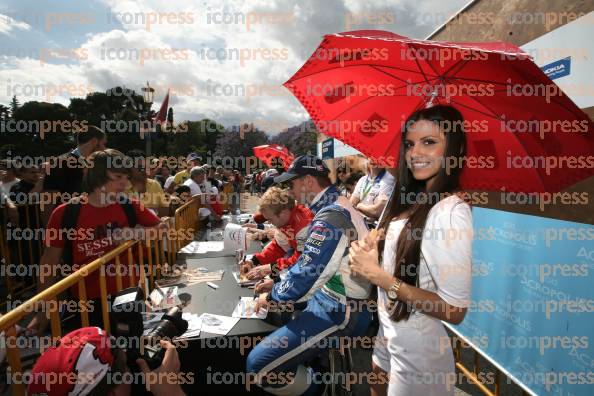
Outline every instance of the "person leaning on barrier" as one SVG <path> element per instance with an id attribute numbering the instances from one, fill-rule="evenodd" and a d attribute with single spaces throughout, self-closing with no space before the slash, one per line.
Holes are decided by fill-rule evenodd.
<path id="1" fill-rule="evenodd" d="M 84 180 L 90 193 L 61 205 L 54 210 L 46 228 L 45 249 L 40 261 L 39 291 L 41 292 L 56 282 L 60 275 L 67 275 L 61 270 L 66 269 L 67 273 L 72 272 L 99 258 L 115 248 L 121 242 L 128 239 L 146 238 L 151 235 L 158 237 L 159 229 L 168 227 L 168 223 L 164 222 L 134 199 L 128 199 L 123 193 L 128 182 L 128 170 L 123 167 L 113 167 L 113 163 L 121 163 L 127 159 L 120 151 L 110 149 L 93 153 L 88 160 L 93 161 L 93 167 L 89 168 Z M 89 316 L 92 324 L 96 324 L 100 319 L 100 301 L 99 274 L 103 270 L 99 269 L 85 277 L 85 284 L 87 299 L 93 302 L 94 309 Z M 49 320 L 45 312 L 39 310 L 27 327 L 29 332 L 40 334 L 46 329 Z M 115 260 L 105 264 L 105 276 L 108 296 L 117 292 Z M 134 285 L 138 280 L 138 273 L 128 274 L 129 267 L 125 265 L 126 271 L 123 280 L 131 279 Z M 74 286 L 70 291 L 78 301 L 79 296 L 78 287 Z M 120 263 L 128 263 L 125 251 L 120 257 Z M 62 260 L 64 265 L 59 265 Z"/>
<path id="2" fill-rule="evenodd" d="M 40 201 L 40 195 L 42 190 L 44 177 L 43 173 L 36 164 L 31 164 L 17 163 L 15 168 L 16 174 L 20 179 L 17 183 L 13 184 L 10 190 L 9 196 L 9 200 L 17 204 L 18 222 L 14 223 L 16 227 L 29 232 L 35 232 L 42 226 L 37 221 L 37 205 Z M 8 245 L 15 249 L 15 254 L 21 262 L 31 268 L 31 263 L 37 263 L 41 254 L 41 249 L 37 243 L 32 244 L 31 249 L 28 249 L 15 240 L 9 240 Z M 33 280 L 32 276 L 28 276 L 27 283 Z"/>
<path id="3" fill-rule="evenodd" d="M 222 210 L 218 204 L 217 199 L 219 193 L 218 189 L 210 184 L 206 179 L 206 168 L 202 166 L 194 166 L 190 172 L 190 178 L 183 183 L 183 185 L 188 186 L 192 197 L 198 196 L 201 203 L 205 207 L 200 208 L 199 213 L 200 220 L 212 219 L 213 220 L 219 220 L 222 213 Z"/>
<path id="4" fill-rule="evenodd" d="M 39 195 L 43 189 L 44 175 L 37 165 L 32 165 L 17 164 L 15 170 L 16 174 L 20 180 L 11 186 L 9 194 L 10 199 L 18 203 L 33 204 L 38 202 Z"/>
<path id="5" fill-rule="evenodd" d="M 189 154 L 186 158 L 186 169 L 180 171 L 175 174 L 173 180 L 168 187 L 167 192 L 171 194 L 174 190 L 176 186 L 180 185 L 190 178 L 190 172 L 193 167 L 201 166 L 199 154 L 193 152 Z"/>
<path id="6" fill-rule="evenodd" d="M 268 221 L 276 227 L 274 238 L 260 253 L 256 253 L 242 265 L 241 272 L 247 272 L 248 279 L 262 279 L 272 274 L 272 279 L 264 280 L 256 286 L 256 293 L 271 291 L 274 279 L 279 280 L 278 275 L 280 271 L 290 268 L 298 259 L 302 252 L 307 236 L 307 229 L 311 222 L 313 215 L 309 209 L 301 204 L 296 204 L 289 191 L 276 187 L 270 187 L 260 200 L 259 211 Z"/>
<path id="7" fill-rule="evenodd" d="M 190 189 L 191 196 L 202 195 L 206 193 L 206 187 L 210 186 L 210 183 L 207 182 L 206 179 L 205 169 L 201 166 L 194 166 L 190 171 L 190 177 L 184 181 L 183 185 L 188 186 Z"/>
<path id="8" fill-rule="evenodd" d="M 143 373 L 131 373 L 126 363 L 126 355 L 124 351 L 115 347 L 113 340 L 99 327 L 86 327 L 70 332 L 62 338 L 57 346 L 47 349 L 36 361 L 29 376 L 28 395 L 63 396 L 71 395 L 84 396 L 127 396 L 132 394 L 132 386 L 137 380 L 156 396 L 178 396 L 185 395 L 180 385 L 185 379 L 179 375 L 180 365 L 178 354 L 172 343 L 162 340 L 161 345 L 166 351 L 162 364 L 151 372 L 146 362 L 140 358 L 136 362 Z"/>

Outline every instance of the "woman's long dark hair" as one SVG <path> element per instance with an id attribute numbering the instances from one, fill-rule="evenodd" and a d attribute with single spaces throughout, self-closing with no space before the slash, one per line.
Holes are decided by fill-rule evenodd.
<path id="1" fill-rule="evenodd" d="M 410 285 L 417 286 L 421 251 L 421 245 L 423 232 L 429 211 L 446 194 L 450 194 L 459 190 L 459 184 L 462 160 L 466 152 L 466 139 L 461 112 L 453 107 L 444 105 L 438 105 L 433 107 L 416 111 L 407 120 L 402 131 L 396 183 L 394 192 L 379 227 L 387 234 L 387 229 L 391 221 L 405 212 L 409 213 L 408 219 L 397 241 L 396 258 L 394 273 L 395 277 Z M 437 124 L 444 133 L 446 141 L 444 158 L 456 158 L 455 166 L 446 168 L 444 160 L 430 191 L 426 190 L 426 182 L 417 180 L 413 176 L 406 162 L 405 153 L 406 149 L 405 142 L 408 130 L 414 123 L 421 120 L 426 120 Z M 412 306 L 399 301 L 390 309 L 392 321 L 407 320 L 412 310 Z M 381 241 L 379 248 L 382 253 L 385 241 Z"/>

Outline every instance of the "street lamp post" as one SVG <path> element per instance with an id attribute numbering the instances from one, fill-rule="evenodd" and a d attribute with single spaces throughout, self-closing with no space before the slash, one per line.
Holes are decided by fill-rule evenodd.
<path id="1" fill-rule="evenodd" d="M 145 104 L 146 110 L 145 116 L 146 120 L 150 121 L 150 116 L 151 108 L 153 101 L 155 89 L 150 86 L 148 80 L 146 86 L 142 88 L 143 98 Z M 147 136 L 145 136 L 146 151 L 146 155 L 148 158 L 151 154 L 151 127 L 149 127 L 149 131 Z"/>

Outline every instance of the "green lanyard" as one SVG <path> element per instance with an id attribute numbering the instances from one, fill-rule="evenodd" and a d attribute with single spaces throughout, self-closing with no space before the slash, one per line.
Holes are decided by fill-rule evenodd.
<path id="1" fill-rule="evenodd" d="M 362 201 L 365 200 L 366 196 L 367 196 L 371 189 L 375 184 L 380 182 L 386 171 L 384 168 L 375 178 L 374 178 L 372 183 L 370 185 L 369 182 L 369 177 L 367 176 L 366 178 L 365 185 L 362 192 L 360 200 Z"/>

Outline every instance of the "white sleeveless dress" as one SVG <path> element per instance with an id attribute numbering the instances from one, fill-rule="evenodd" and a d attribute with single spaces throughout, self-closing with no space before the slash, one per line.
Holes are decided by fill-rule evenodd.
<path id="1" fill-rule="evenodd" d="M 454 360 L 449 338 L 441 321 L 418 311 L 413 311 L 408 320 L 397 322 L 392 321 L 385 307 L 388 299 L 384 290 L 378 287 L 378 304 L 380 327 L 372 358 L 375 364 L 390 374 L 390 382 L 388 388 L 388 396 L 437 396 L 454 394 L 455 375 Z M 422 238 L 418 287 L 436 293 L 449 304 L 458 307 L 468 307 L 470 300 L 472 245 L 473 232 L 470 206 L 454 195 L 442 200 L 430 210 L 423 234 L 414 236 Z M 383 268 L 390 274 L 394 273 L 397 239 L 407 220 L 403 219 L 390 222 L 383 254 Z"/>

